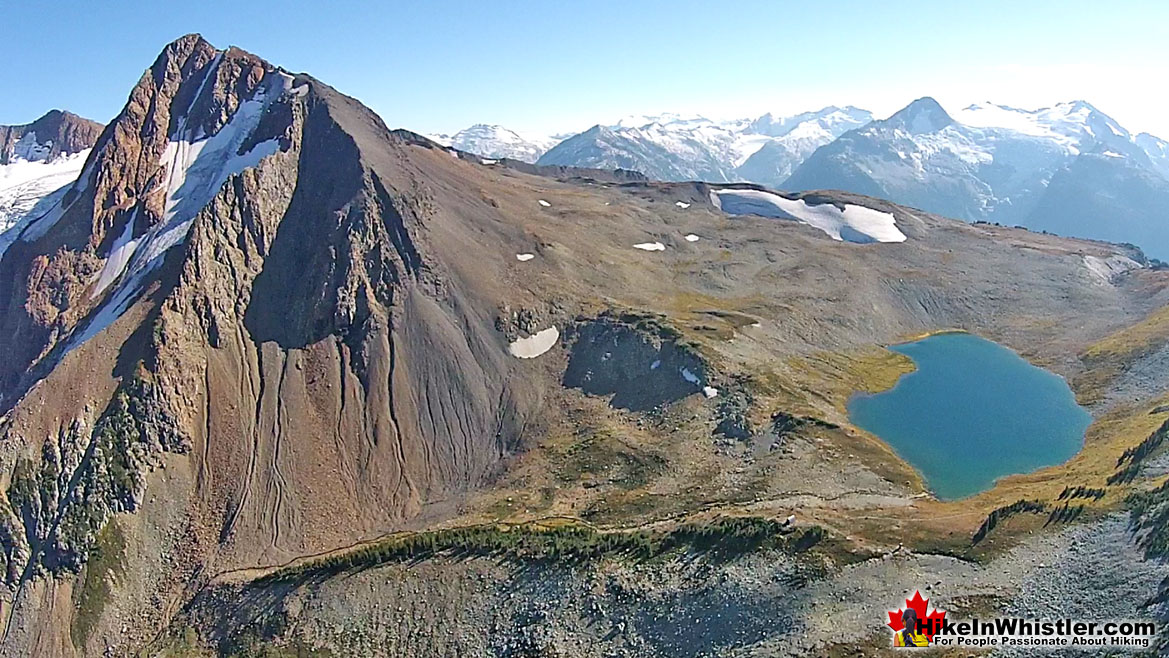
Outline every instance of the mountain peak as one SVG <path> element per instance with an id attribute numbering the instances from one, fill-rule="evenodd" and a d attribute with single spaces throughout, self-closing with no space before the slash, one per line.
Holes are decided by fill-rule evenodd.
<path id="1" fill-rule="evenodd" d="M 888 118 L 886 122 L 903 128 L 912 134 L 920 134 L 936 132 L 954 123 L 954 119 L 948 114 L 936 100 L 927 96 L 915 100 Z"/>
<path id="2" fill-rule="evenodd" d="M 92 147 L 103 129 L 102 125 L 67 111 L 53 109 L 29 124 L 9 126 L 0 126 L 0 164 L 7 164 L 14 159 L 33 161 L 50 161 L 62 156 L 72 155 Z"/>

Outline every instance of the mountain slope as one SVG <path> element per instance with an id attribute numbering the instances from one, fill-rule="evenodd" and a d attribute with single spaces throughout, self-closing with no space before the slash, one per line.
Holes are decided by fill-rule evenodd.
<path id="1" fill-rule="evenodd" d="M 522 587 L 490 605 L 510 624 L 498 628 L 465 615 L 459 570 L 491 559 L 532 583 L 556 585 L 578 546 L 590 557 L 570 564 L 585 579 L 606 577 L 596 566 L 629 527 L 636 551 L 661 522 L 760 503 L 770 519 L 739 521 L 774 538 L 794 531 L 779 522 L 799 506 L 799 537 L 843 551 L 811 554 L 795 575 L 812 580 L 909 539 L 885 522 L 871 535 L 863 519 L 906 514 L 904 527 L 956 538 L 1018 490 L 995 491 L 958 514 L 927 498 L 919 476 L 881 443 L 847 425 L 846 396 L 899 368 L 879 346 L 924 331 L 961 326 L 997 339 L 1074 379 L 1090 367 L 1078 355 L 1103 338 L 1140 322 L 1169 300 L 1169 276 L 1145 266 L 1135 250 L 999 227 L 967 224 L 844 192 L 785 196 L 743 185 L 669 184 L 466 157 L 405 131 L 392 131 L 361 103 L 306 75 L 293 75 L 237 48 L 222 50 L 191 34 L 167 46 L 102 133 L 78 179 L 22 228 L 0 258 L 0 333 L 9 340 L 0 369 L 0 466 L 5 477 L 0 517 L 6 656 L 246 654 L 260 649 L 359 655 L 399 647 L 418 656 L 510 654 L 529 644 L 536 597 Z M 406 541 L 400 555 L 435 577 L 404 599 L 390 580 L 358 577 L 386 539 Z M 591 654 L 617 653 L 624 642 L 679 653 L 648 629 L 695 604 L 650 604 L 626 633 L 604 631 Z M 334 558 L 355 571 L 271 581 L 280 569 Z M 342 638 L 310 632 L 322 608 L 345 611 Z M 530 526 L 554 531 L 547 554 L 527 553 Z M 792 639 L 773 614 L 751 641 Z M 484 542 L 469 554 L 425 531 L 454 527 L 447 536 Z M 1169 388 L 1169 374 L 1151 367 L 1146 398 Z M 653 573 L 668 573 L 694 556 L 666 556 Z M 413 616 L 414 601 L 446 610 L 437 617 Z M 500 547 L 516 549 L 519 562 L 503 562 Z M 744 642 L 729 633 L 711 651 Z M 1060 488 L 1081 475 L 1055 473 Z M 552 639 L 532 653 L 560 652 Z M 720 536 L 700 529 L 692 544 Z M 774 612 L 803 614 L 780 601 Z"/>
<path id="2" fill-rule="evenodd" d="M 102 125 L 66 112 L 53 110 L 30 124 L 11 126 L 0 126 L 0 234 L 17 222 L 41 200 L 64 185 L 72 182 L 80 171 L 88 153 L 102 130 Z"/>

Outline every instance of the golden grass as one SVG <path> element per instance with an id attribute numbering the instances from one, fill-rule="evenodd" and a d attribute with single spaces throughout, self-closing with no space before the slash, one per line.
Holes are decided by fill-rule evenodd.
<path id="1" fill-rule="evenodd" d="M 1089 347 L 1084 353 L 1084 357 L 1089 360 L 1109 359 L 1121 361 L 1126 361 L 1152 350 L 1169 341 L 1169 305 L 1155 311 L 1139 323 L 1114 333 Z"/>

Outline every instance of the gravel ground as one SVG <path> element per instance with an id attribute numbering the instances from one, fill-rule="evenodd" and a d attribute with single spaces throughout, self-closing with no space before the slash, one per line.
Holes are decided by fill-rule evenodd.
<path id="1" fill-rule="evenodd" d="M 782 554 L 757 554 L 724 564 L 689 559 L 649 564 L 608 564 L 594 569 L 548 565 L 524 567 L 483 559 L 390 565 L 304 587 L 286 602 L 290 630 L 283 639 L 331 649 L 340 655 L 487 656 L 558 656 L 566 658 L 599 658 L 603 656 L 658 656 L 675 658 L 819 655 L 838 645 L 854 647 L 860 656 L 886 641 L 885 615 L 918 590 L 959 619 L 988 614 L 988 607 L 1013 616 L 1047 619 L 1074 618 L 1091 619 L 1144 618 L 1163 612 L 1140 609 L 1169 571 L 1165 564 L 1144 561 L 1128 533 L 1126 516 L 1121 515 L 1034 536 L 985 567 L 946 556 L 913 554 L 898 551 L 822 576 L 797 560 Z M 1002 650 L 1004 656 L 1034 655 L 1026 652 Z"/>

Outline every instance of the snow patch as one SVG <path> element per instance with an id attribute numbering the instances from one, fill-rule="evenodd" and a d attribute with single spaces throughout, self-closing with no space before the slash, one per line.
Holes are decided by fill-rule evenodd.
<path id="1" fill-rule="evenodd" d="M 686 209 L 690 207 L 692 205 L 689 203 L 684 202 L 680 201 L 678 201 L 674 204 L 678 207 L 682 209 Z"/>
<path id="2" fill-rule="evenodd" d="M 648 242 L 646 243 L 641 243 L 633 245 L 634 248 L 646 251 L 665 251 L 665 245 L 659 242 Z"/>
<path id="3" fill-rule="evenodd" d="M 517 358 L 528 359 L 537 357 L 545 353 L 557 343 L 560 335 L 557 327 L 553 326 L 527 337 L 517 339 L 509 344 L 509 352 Z"/>
<path id="4" fill-rule="evenodd" d="M 661 359 L 657 359 L 652 362 L 650 366 L 650 370 L 655 370 L 660 367 L 661 363 Z"/>
<path id="5" fill-rule="evenodd" d="M 491 166 L 489 165 L 493 165 L 497 164 L 498 160 L 492 159 L 481 159 L 481 164 Z"/>
<path id="6" fill-rule="evenodd" d="M 533 259 L 535 257 L 534 254 L 528 253 L 522 253 L 520 254 L 516 254 L 516 259 L 521 262 L 526 262 Z"/>
<path id="7" fill-rule="evenodd" d="M 703 384 L 701 378 L 696 375 L 687 368 L 684 367 L 680 369 L 680 373 L 684 380 L 699 387 L 706 398 L 712 398 L 718 395 L 720 389 L 707 385 Z"/>
<path id="8" fill-rule="evenodd" d="M 208 72 L 185 112 L 181 115 L 159 162 L 166 170 L 166 194 L 162 221 L 136 240 L 129 240 L 133 228 L 127 228 L 116 243 L 98 279 L 99 293 L 116 280 L 118 285 L 81 331 L 71 337 L 67 350 L 81 345 L 113 323 L 134 301 L 147 281 L 148 274 L 161 265 L 168 250 L 184 242 L 197 213 L 209 204 L 230 177 L 258 165 L 261 160 L 279 151 L 279 140 L 273 139 L 256 144 L 246 153 L 240 154 L 239 149 L 252 135 L 269 104 L 283 92 L 289 91 L 291 81 L 278 75 L 269 76 L 251 99 L 242 102 L 226 124 L 213 136 L 205 136 L 202 130 L 194 131 L 187 127 L 188 115 L 201 96 L 208 80 L 212 79 L 221 59 L 221 52 L 208 68 Z"/>
<path id="9" fill-rule="evenodd" d="M 538 201 L 539 205 L 543 206 L 544 207 L 551 207 L 550 203 L 543 199 L 539 199 Z"/>
<path id="10" fill-rule="evenodd" d="M 117 238 L 112 246 L 103 268 L 99 274 L 95 288 L 90 295 L 90 299 L 94 299 L 100 296 L 124 271 L 131 257 L 134 253 L 140 241 L 132 239 L 137 213 L 137 208 L 128 219 L 121 235 Z"/>
<path id="11" fill-rule="evenodd" d="M 684 239 L 688 242 L 698 242 L 701 238 L 697 235 L 692 233 L 684 236 Z"/>
<path id="12" fill-rule="evenodd" d="M 716 207 L 730 214 L 751 214 L 773 218 L 794 220 L 817 228 L 835 240 L 859 243 L 880 242 L 904 242 L 907 238 L 896 226 L 894 215 L 857 205 L 845 204 L 843 210 L 831 203 L 810 205 L 803 199 L 790 199 L 775 193 L 746 189 L 712 190 L 712 200 L 717 199 Z"/>

